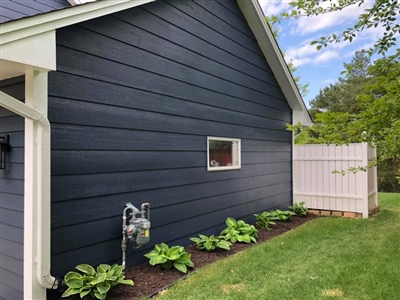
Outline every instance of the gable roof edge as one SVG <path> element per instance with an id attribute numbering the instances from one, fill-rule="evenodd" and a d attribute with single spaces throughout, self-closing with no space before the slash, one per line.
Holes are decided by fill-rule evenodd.
<path id="1" fill-rule="evenodd" d="M 306 126 L 311 126 L 312 122 L 311 118 L 296 85 L 288 67 L 285 61 L 282 53 L 269 26 L 265 20 L 265 17 L 257 0 L 236 0 L 249 25 L 264 55 L 276 78 L 289 104 L 293 111 L 293 123 L 299 122 Z"/>

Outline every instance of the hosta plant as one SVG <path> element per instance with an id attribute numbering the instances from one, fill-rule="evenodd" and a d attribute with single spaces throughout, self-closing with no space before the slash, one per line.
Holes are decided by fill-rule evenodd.
<path id="1" fill-rule="evenodd" d="M 153 250 L 146 254 L 144 256 L 150 259 L 149 261 L 150 265 L 154 266 L 155 265 L 160 264 L 166 269 L 170 269 L 172 266 L 181 272 L 186 273 L 187 271 L 187 267 L 195 267 L 191 259 L 191 254 L 187 253 L 182 246 L 174 246 L 170 248 L 164 243 L 160 244 L 156 244 L 154 250 Z"/>
<path id="2" fill-rule="evenodd" d="M 107 293 L 111 288 L 119 284 L 133 285 L 134 284 L 132 280 L 126 280 L 123 272 L 122 266 L 115 264 L 111 266 L 106 264 L 101 264 L 95 269 L 91 266 L 87 264 L 80 264 L 75 268 L 82 273 L 71 271 L 66 274 L 64 278 L 66 284 L 68 288 L 62 295 L 61 297 L 68 297 L 77 294 L 82 298 L 87 295 L 89 295 L 97 299 L 106 299 Z"/>
<path id="3" fill-rule="evenodd" d="M 232 218 L 227 218 L 226 223 L 227 227 L 221 233 L 221 235 L 224 239 L 233 243 L 238 242 L 250 243 L 252 242 L 256 243 L 256 240 L 258 233 L 257 229 L 252 225 L 247 224 L 242 220 L 237 221 Z"/>
<path id="4" fill-rule="evenodd" d="M 208 251 L 208 252 L 216 250 L 218 248 L 228 250 L 230 250 L 230 246 L 233 244 L 228 241 L 222 238 L 212 235 L 209 237 L 199 234 L 199 238 L 193 237 L 189 239 L 194 242 L 195 242 L 198 249 Z"/>
<path id="5" fill-rule="evenodd" d="M 274 219 L 270 212 L 264 212 L 260 214 L 254 214 L 254 217 L 255 215 L 257 221 L 256 224 L 261 228 L 265 230 L 270 230 L 270 228 L 271 226 L 277 224 L 273 221 Z"/>
<path id="6" fill-rule="evenodd" d="M 291 217 L 297 214 L 293 213 L 295 212 L 289 211 L 284 211 L 277 209 L 275 211 L 271 211 L 270 214 L 273 220 L 285 222 L 291 221 Z"/>
<path id="7" fill-rule="evenodd" d="M 297 215 L 300 216 L 306 216 L 308 212 L 308 210 L 305 206 L 305 202 L 301 202 L 299 203 L 295 203 L 291 206 L 289 206 L 289 209 Z"/>

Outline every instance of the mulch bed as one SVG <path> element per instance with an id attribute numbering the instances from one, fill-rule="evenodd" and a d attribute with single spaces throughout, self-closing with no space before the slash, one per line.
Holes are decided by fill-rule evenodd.
<path id="1" fill-rule="evenodd" d="M 163 289 L 171 285 L 180 279 L 188 275 L 184 274 L 174 269 L 166 270 L 159 266 L 151 266 L 147 263 L 144 264 L 126 269 L 126 278 L 134 280 L 134 286 L 120 285 L 113 288 L 107 295 L 107 299 L 132 300 L 147 296 L 154 296 Z M 187 246 L 186 251 L 192 254 L 191 258 L 195 266 L 195 269 L 189 268 L 188 274 L 213 262 L 217 260 L 231 255 L 256 244 L 234 243 L 230 251 L 220 250 L 213 252 L 199 251 L 194 244 Z M 301 225 L 312 219 L 317 218 L 314 214 L 309 214 L 305 217 L 293 217 L 291 222 L 284 223 L 278 221 L 271 231 L 259 230 L 258 235 L 257 242 L 262 243 L 273 237 L 280 235 Z"/>

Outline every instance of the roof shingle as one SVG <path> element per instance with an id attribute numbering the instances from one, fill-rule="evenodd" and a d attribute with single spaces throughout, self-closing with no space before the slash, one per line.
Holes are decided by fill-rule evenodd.
<path id="1" fill-rule="evenodd" d="M 31 17 L 37 15 L 50 12 L 51 11 L 63 9 L 71 6 L 67 0 L 0 0 L 0 23 L 3 23 L 12 21 L 27 17 Z"/>

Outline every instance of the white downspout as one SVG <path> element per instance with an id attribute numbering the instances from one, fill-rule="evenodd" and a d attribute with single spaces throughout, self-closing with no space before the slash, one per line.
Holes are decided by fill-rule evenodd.
<path id="1" fill-rule="evenodd" d="M 28 106 L 22 102 L 0 91 L 0 106 L 34 122 L 37 127 L 36 154 L 37 165 L 36 166 L 37 194 L 33 199 L 37 202 L 29 205 L 30 209 L 37 209 L 37 222 L 32 224 L 25 224 L 25 226 L 34 226 L 33 230 L 37 232 L 36 251 L 36 263 L 37 279 L 42 286 L 47 289 L 57 289 L 60 282 L 50 274 L 50 206 L 51 202 L 50 189 L 50 161 L 51 157 L 50 142 L 50 123 L 46 116 L 34 109 Z"/>

